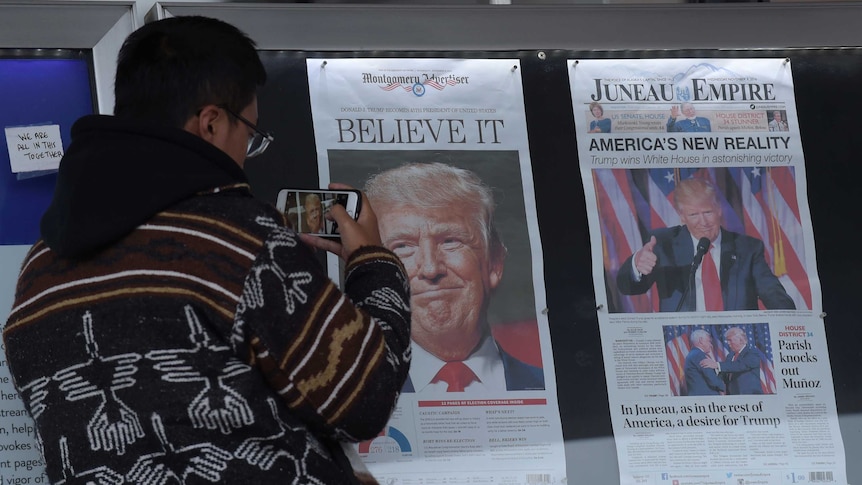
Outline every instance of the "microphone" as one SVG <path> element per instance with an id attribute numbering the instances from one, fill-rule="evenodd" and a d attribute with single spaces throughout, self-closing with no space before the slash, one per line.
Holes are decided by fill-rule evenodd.
<path id="1" fill-rule="evenodd" d="M 691 292 L 691 288 L 695 286 L 695 273 L 703 258 L 712 243 L 708 237 L 703 237 L 698 240 L 695 254 L 692 262 L 690 268 L 688 283 L 685 287 L 675 311 L 679 312 Z"/>
<path id="2" fill-rule="evenodd" d="M 708 237 L 701 237 L 698 242 L 695 255 L 691 264 L 691 271 L 694 272 L 700 264 L 703 257 L 709 249 L 711 242 Z"/>

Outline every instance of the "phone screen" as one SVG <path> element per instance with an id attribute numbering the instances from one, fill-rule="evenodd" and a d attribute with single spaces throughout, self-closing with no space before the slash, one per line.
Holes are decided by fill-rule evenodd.
<path id="1" fill-rule="evenodd" d="M 335 221 L 326 218 L 325 213 L 329 211 L 333 204 L 341 204 L 354 219 L 358 217 L 359 207 L 359 192 L 349 191 L 317 190 L 284 189 L 279 192 L 277 202 L 277 208 L 285 213 L 292 227 L 298 232 L 318 235 L 325 237 L 340 237 L 338 225 Z"/>

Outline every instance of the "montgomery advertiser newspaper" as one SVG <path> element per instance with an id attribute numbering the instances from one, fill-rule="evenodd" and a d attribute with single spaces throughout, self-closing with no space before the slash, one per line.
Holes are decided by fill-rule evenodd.
<path id="1" fill-rule="evenodd" d="M 390 421 L 379 437 L 357 444 L 356 451 L 379 482 L 403 485 L 503 483 L 566 483 L 565 458 L 544 292 L 543 268 L 524 110 L 521 71 L 518 59 L 465 59 L 333 58 L 306 60 L 321 183 L 342 182 L 364 190 L 377 216 L 383 243 L 404 262 L 411 290 L 412 330 L 412 358 L 410 374 Z"/>
<path id="2" fill-rule="evenodd" d="M 580 164 L 589 213 L 594 280 L 610 406 L 621 483 L 661 485 L 847 483 L 844 450 L 839 430 L 816 264 L 814 240 L 807 201 L 805 169 L 789 59 L 571 59 L 568 64 Z"/>

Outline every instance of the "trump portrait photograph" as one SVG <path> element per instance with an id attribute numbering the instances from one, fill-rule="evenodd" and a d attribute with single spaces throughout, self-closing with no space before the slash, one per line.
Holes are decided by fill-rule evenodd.
<path id="1" fill-rule="evenodd" d="M 409 379 L 402 392 L 429 393 L 464 393 L 545 390 L 545 384 L 535 303 L 531 250 L 518 154 L 514 151 L 381 151 L 329 150 L 330 178 L 363 190 L 377 216 L 383 245 L 395 253 L 406 267 L 411 293 L 412 362 Z"/>
<path id="2" fill-rule="evenodd" d="M 610 311 L 616 313 L 687 312 L 812 309 L 812 298 L 794 169 L 790 167 L 714 167 L 704 168 L 596 169 L 592 171 L 598 207 L 605 283 Z"/>

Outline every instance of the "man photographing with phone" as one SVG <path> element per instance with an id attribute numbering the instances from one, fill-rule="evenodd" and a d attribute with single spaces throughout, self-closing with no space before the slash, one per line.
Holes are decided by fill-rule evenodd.
<path id="1" fill-rule="evenodd" d="M 348 188 L 338 189 L 312 189 L 282 188 L 278 193 L 276 200 L 276 207 L 286 215 L 294 229 L 301 234 L 312 234 L 317 236 L 337 239 L 341 237 L 337 221 L 326 215 L 334 205 L 341 205 L 355 221 L 361 212 L 362 204 L 362 195 L 360 191 Z"/>
<path id="2" fill-rule="evenodd" d="M 674 206 L 683 225 L 656 230 L 644 245 L 624 262 L 617 276 L 617 286 L 622 293 L 629 295 L 647 293 L 655 284 L 660 300 L 659 311 L 702 311 L 757 310 L 759 301 L 768 309 L 795 309 L 795 304 L 766 262 L 763 241 L 722 228 L 722 211 L 716 188 L 707 179 L 693 178 L 680 181 L 672 194 Z"/>
<path id="3" fill-rule="evenodd" d="M 48 479 L 53 483 L 99 479 L 105 483 L 309 483 L 334 485 L 376 482 L 366 474 L 356 474 L 348 458 L 349 443 L 375 437 L 387 423 L 407 376 L 410 358 L 409 292 L 403 266 L 392 252 L 382 247 L 374 211 L 367 205 L 356 221 L 338 204 L 328 214 L 341 227 L 341 241 L 302 238 L 339 254 L 346 261 L 344 293 L 338 289 L 276 208 L 253 198 L 242 168 L 247 158 L 260 154 L 275 137 L 258 129 L 257 90 L 267 78 L 253 41 L 230 24 L 202 17 L 175 17 L 146 24 L 127 38 L 117 60 L 115 116 L 90 115 L 79 119 L 72 128 L 72 142 L 61 162 L 55 196 L 41 223 L 42 237 L 28 253 L 19 277 L 15 301 L 3 333 L 9 369 L 43 444 Z"/>

